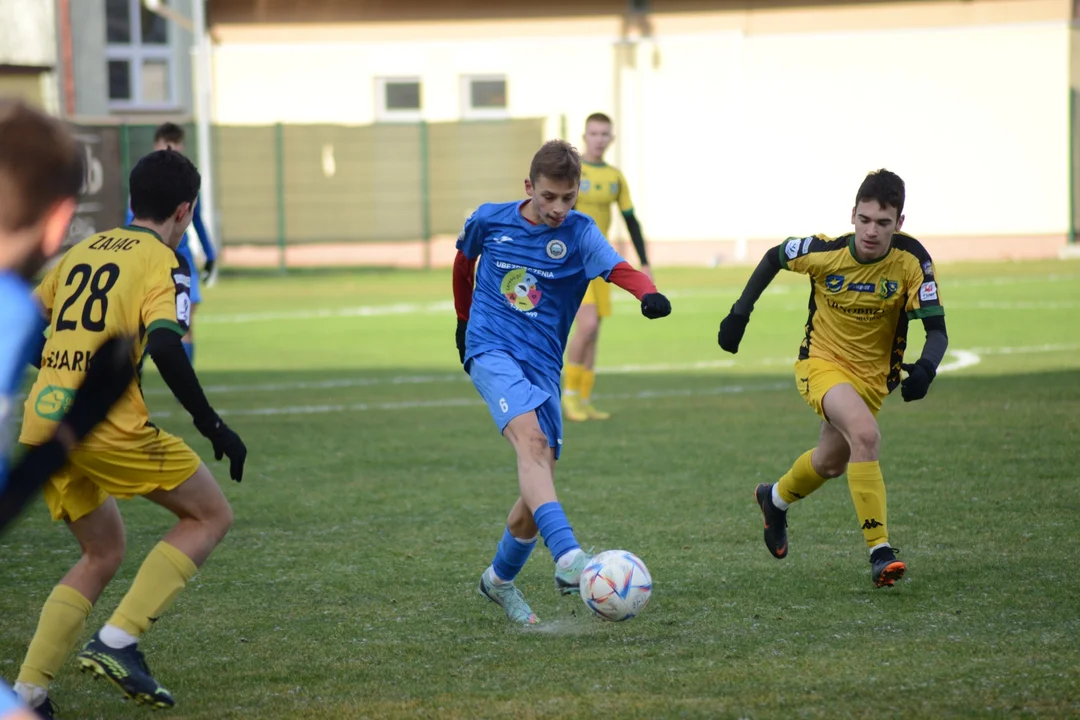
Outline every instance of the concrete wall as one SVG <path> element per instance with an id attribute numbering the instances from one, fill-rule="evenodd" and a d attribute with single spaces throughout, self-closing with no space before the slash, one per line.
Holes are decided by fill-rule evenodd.
<path id="1" fill-rule="evenodd" d="M 626 172 L 643 225 L 658 258 L 746 259 L 761 240 L 815 232 L 838 234 L 847 230 L 853 193 L 866 171 L 887 166 L 909 181 L 908 229 L 919 238 L 946 238 L 973 248 L 991 238 L 1024 238 L 1025 247 L 1048 253 L 1063 242 L 1069 226 L 1069 99 L 1071 6 L 1067 0 L 958 0 L 954 2 L 905 2 L 653 15 L 653 38 L 623 37 L 622 17 L 604 17 L 446 22 L 216 25 L 214 119 L 221 123 L 318 122 L 365 124 L 374 121 L 375 77 L 417 76 L 423 84 L 423 117 L 430 121 L 461 118 L 460 76 L 474 74 L 506 74 L 511 117 L 544 117 L 547 136 L 557 136 L 565 122 L 569 139 L 578 141 L 584 116 L 599 109 L 615 116 L 617 140 L 608 158 Z"/>

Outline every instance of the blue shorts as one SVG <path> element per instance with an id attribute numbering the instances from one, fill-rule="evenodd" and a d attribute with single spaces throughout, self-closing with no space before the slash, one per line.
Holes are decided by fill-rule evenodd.
<path id="1" fill-rule="evenodd" d="M 181 241 L 176 252 L 185 259 L 188 264 L 191 276 L 190 299 L 193 304 L 197 304 L 201 302 L 200 280 L 200 274 L 195 265 L 193 256 L 189 244 L 188 234 Z"/>
<path id="2" fill-rule="evenodd" d="M 501 434 L 513 418 L 535 410 L 541 428 L 555 452 L 555 457 L 559 458 L 562 442 L 561 399 L 558 374 L 553 379 L 536 373 L 531 367 L 519 362 L 504 351 L 492 350 L 478 354 L 469 360 L 467 370 L 475 387 L 488 405 L 489 410 Z"/>
<path id="3" fill-rule="evenodd" d="M 0 719 L 19 710 L 25 711 L 25 708 L 16 695 L 4 684 L 0 681 Z"/>

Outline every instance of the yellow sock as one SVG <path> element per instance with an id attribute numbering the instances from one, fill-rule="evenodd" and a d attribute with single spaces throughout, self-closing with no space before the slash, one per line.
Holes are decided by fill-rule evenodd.
<path id="1" fill-rule="evenodd" d="M 584 369 L 583 364 L 567 363 L 565 369 L 565 374 L 564 393 L 568 395 L 577 395 L 581 388 L 582 376 Z"/>
<path id="2" fill-rule="evenodd" d="M 594 370 L 585 369 L 583 368 L 581 373 L 580 386 L 580 394 L 582 405 L 588 405 L 595 382 L 596 374 Z"/>
<path id="3" fill-rule="evenodd" d="M 823 485 L 827 479 L 822 477 L 814 470 L 811 460 L 814 450 L 810 449 L 800 456 L 789 470 L 777 483 L 777 493 L 786 503 L 793 503 L 800 499 L 805 498 Z"/>
<path id="4" fill-rule="evenodd" d="M 872 547 L 888 541 L 887 527 L 886 496 L 885 486 L 879 461 L 849 463 L 847 472 L 849 488 L 863 533 L 868 547 Z"/>
<path id="5" fill-rule="evenodd" d="M 138 638 L 169 607 L 188 581 L 197 571 L 195 564 L 181 551 L 165 542 L 159 542 L 143 562 L 132 585 L 108 623 Z"/>
<path id="6" fill-rule="evenodd" d="M 46 689 L 77 643 L 83 632 L 86 620 L 92 608 L 92 603 L 78 591 L 67 585 L 56 585 L 43 606 L 36 632 L 31 642 L 16 681 Z"/>

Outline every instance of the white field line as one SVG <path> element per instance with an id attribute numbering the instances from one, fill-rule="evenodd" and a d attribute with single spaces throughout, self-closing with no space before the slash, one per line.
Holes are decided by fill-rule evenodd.
<path id="1" fill-rule="evenodd" d="M 221 416 L 262 416 L 305 415 L 350 412 L 384 411 L 475 406 L 485 405 L 482 400 L 475 398 L 453 398 L 437 400 L 372 403 L 332 404 L 258 408 L 218 411 Z M 791 383 L 771 383 L 756 385 L 733 385 L 699 389 L 660 390 L 640 391 L 636 393 L 604 395 L 605 399 L 627 399 L 634 400 L 641 399 L 706 396 L 773 391 L 790 387 Z M 151 413 L 151 418 L 167 418 L 175 414 L 168 411 Z"/>
<path id="2" fill-rule="evenodd" d="M 422 303 L 402 303 L 274 312 L 258 312 L 218 315 L 210 313 L 200 313 L 198 323 L 203 324 L 228 324 L 296 320 L 375 317 L 398 315 L 418 315 L 452 313 L 454 306 L 451 300 Z M 1065 282 L 1080 279 L 1080 275 L 1065 274 L 1059 275 L 981 279 L 959 279 L 945 284 L 946 293 L 950 287 L 975 287 L 1013 285 L 1017 284 Z M 1070 309 L 1076 307 L 1076 303 L 1066 301 L 1059 303 L 990 303 L 958 304 L 957 308 L 994 309 Z M 674 291 L 664 293 L 670 298 L 691 298 L 722 297 L 736 295 L 742 290 L 741 286 L 705 289 Z M 777 285 L 768 289 L 765 295 L 782 295 L 806 291 L 804 286 Z M 619 303 L 638 303 L 636 299 L 622 291 L 613 294 L 613 301 Z M 724 312 L 725 308 L 717 308 L 718 313 Z"/>
<path id="3" fill-rule="evenodd" d="M 455 373 L 378 378 L 366 377 L 331 379 L 320 381 L 302 381 L 292 382 L 204 386 L 205 393 L 214 395 L 251 392 L 272 392 L 382 386 L 466 382 L 469 378 L 463 373 Z M 1080 343 L 1070 344 L 1050 344 L 1015 347 L 979 347 L 966 350 L 949 350 L 954 359 L 941 365 L 939 372 L 957 371 L 978 364 L 984 355 L 1036 354 L 1054 352 L 1080 351 Z M 735 360 L 722 359 L 699 362 L 610 366 L 597 368 L 599 374 L 631 374 L 657 372 L 671 372 L 732 367 L 738 364 Z M 793 357 L 757 359 L 752 364 L 766 366 L 794 364 Z M 144 388 L 144 394 L 148 396 L 167 395 L 172 393 L 166 388 Z"/>

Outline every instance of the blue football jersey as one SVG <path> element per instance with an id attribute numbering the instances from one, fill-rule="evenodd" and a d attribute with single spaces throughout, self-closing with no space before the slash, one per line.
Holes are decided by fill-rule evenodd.
<path id="1" fill-rule="evenodd" d="M 24 373 L 33 353 L 40 348 L 39 339 L 45 328 L 45 321 L 40 309 L 32 294 L 32 289 L 21 277 L 9 272 L 0 272 L 0 489 L 5 485 L 7 473 L 7 458 L 14 429 L 9 425 L 15 404 L 15 396 L 20 388 Z"/>
<path id="2" fill-rule="evenodd" d="M 521 201 L 482 205 L 467 221 L 456 246 L 469 258 L 480 257 L 476 272 L 474 292 L 466 340 L 466 360 L 486 351 L 497 349 L 536 369 L 558 375 L 561 371 L 565 346 L 570 329 L 590 281 L 597 277 L 605 278 L 623 259 L 606 240 L 593 220 L 582 213 L 572 210 L 559 228 L 551 228 L 543 224 L 534 225 L 520 214 Z"/>

